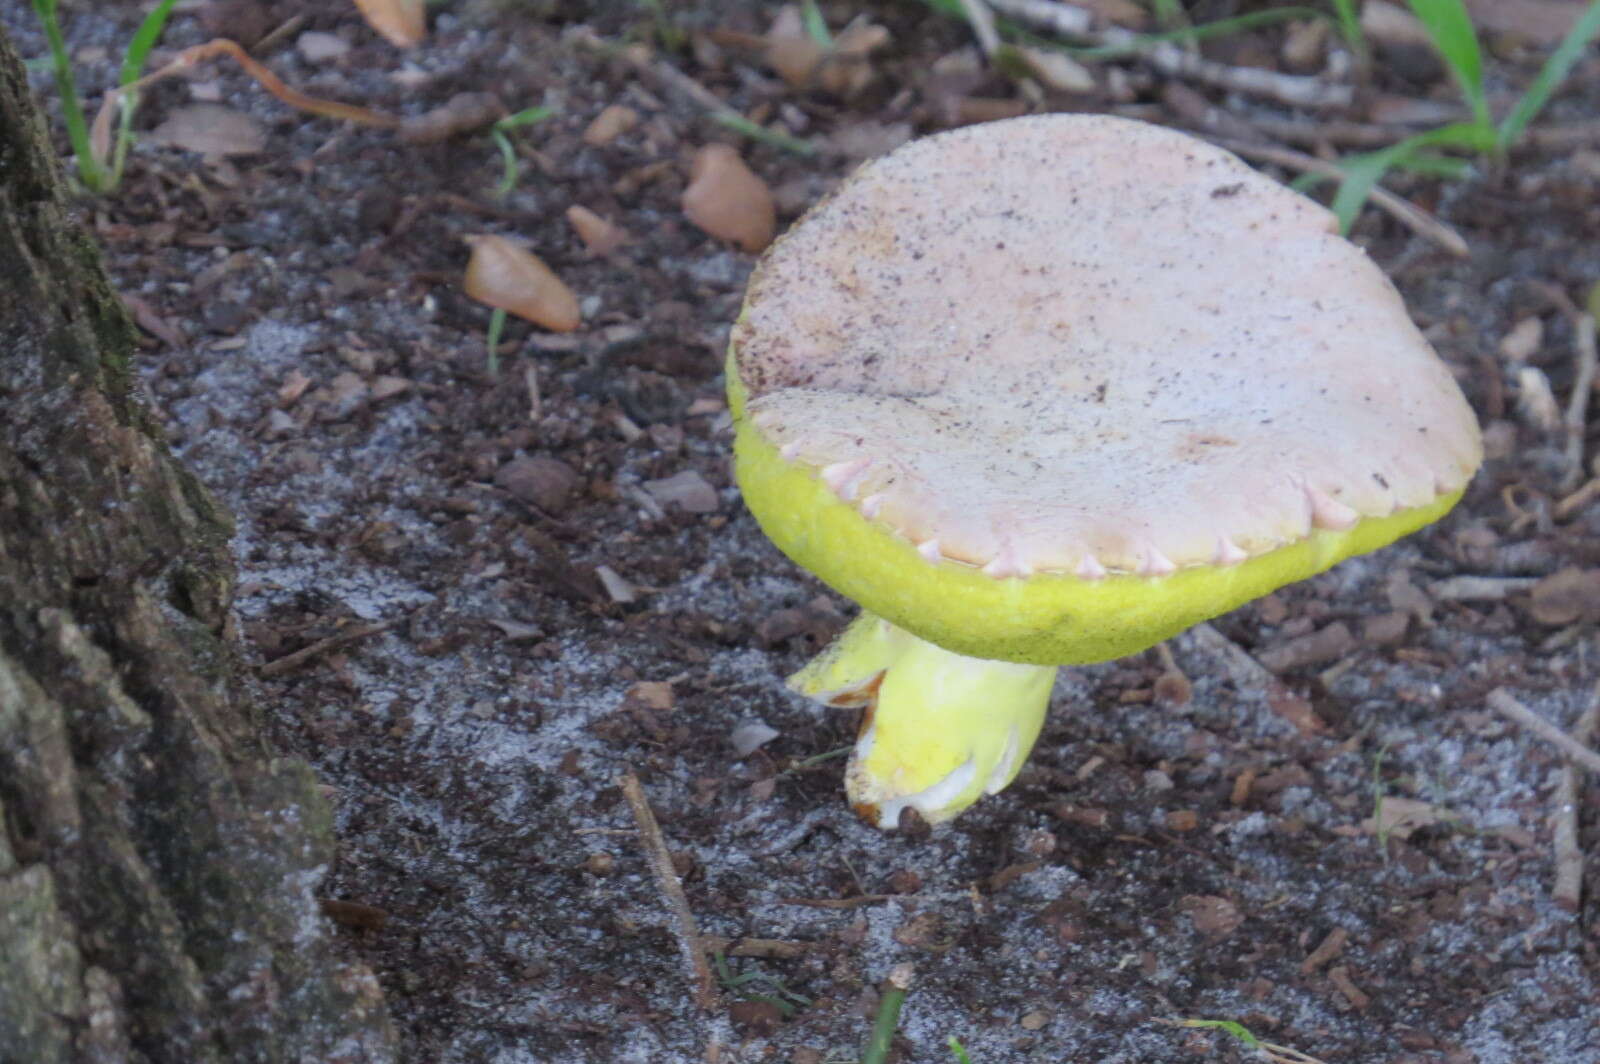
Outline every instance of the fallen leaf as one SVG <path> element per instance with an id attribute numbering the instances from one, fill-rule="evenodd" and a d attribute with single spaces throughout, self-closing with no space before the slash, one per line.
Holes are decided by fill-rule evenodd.
<path id="1" fill-rule="evenodd" d="M 581 325 L 581 312 L 575 295 L 542 260 L 518 244 L 504 237 L 490 233 L 465 237 L 472 251 L 462 287 L 468 296 L 487 305 L 505 310 L 552 331 L 569 332 Z"/>
<path id="2" fill-rule="evenodd" d="M 566 211 L 566 217 L 590 254 L 600 257 L 606 256 L 619 249 L 629 239 L 626 231 L 593 211 L 580 205 L 573 205 Z"/>
<path id="3" fill-rule="evenodd" d="M 737 757 L 744 758 L 780 735 L 778 731 L 762 721 L 747 721 L 735 727 L 730 735 L 730 741 Z"/>
<path id="4" fill-rule="evenodd" d="M 152 142 L 195 152 L 204 155 L 226 157 L 258 154 L 265 149 L 265 136 L 260 126 L 248 115 L 220 105 L 201 103 L 179 108 L 146 137 Z"/>
<path id="5" fill-rule="evenodd" d="M 746 166 L 735 149 L 727 144 L 706 145 L 696 154 L 691 169 L 691 180 L 682 197 L 682 208 L 692 223 L 710 235 L 733 243 L 746 252 L 761 252 L 772 242 L 776 228 L 776 212 L 772 194 L 766 183 Z"/>
<path id="6" fill-rule="evenodd" d="M 631 108 L 623 105 L 610 105 L 603 109 L 589 124 L 583 133 L 581 139 L 587 145 L 597 147 L 608 144 L 619 136 L 635 128 L 640 120 L 639 114 Z"/>
<path id="7" fill-rule="evenodd" d="M 425 39 L 427 34 L 425 0 L 355 0 L 356 6 L 370 27 L 396 47 L 405 48 L 413 47 Z"/>
<path id="8" fill-rule="evenodd" d="M 1395 796 L 1385 796 L 1379 804 L 1375 818 L 1369 817 L 1362 824 L 1362 829 L 1368 833 L 1407 839 L 1416 831 L 1451 818 L 1448 811 L 1423 801 Z"/>

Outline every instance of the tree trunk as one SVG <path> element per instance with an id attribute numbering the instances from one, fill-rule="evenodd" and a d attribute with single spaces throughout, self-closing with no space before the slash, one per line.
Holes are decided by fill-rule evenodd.
<path id="1" fill-rule="evenodd" d="M 393 1039 L 375 980 L 365 968 L 343 961 L 327 938 L 314 891 L 333 853 L 330 812 L 307 765 L 272 756 L 233 681 L 234 657 L 221 635 L 233 585 L 228 516 L 164 448 L 158 426 L 138 399 L 129 366 L 133 334 L 90 243 L 67 216 L 59 171 L 15 53 L 0 31 L 0 1062 L 347 1062 L 392 1060 Z"/>

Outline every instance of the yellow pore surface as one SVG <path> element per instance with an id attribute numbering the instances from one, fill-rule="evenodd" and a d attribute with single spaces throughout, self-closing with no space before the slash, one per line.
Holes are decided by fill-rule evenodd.
<path id="1" fill-rule="evenodd" d="M 1375 550 L 1442 517 L 1461 498 L 1461 490 L 1440 497 L 1429 504 L 1359 521 L 1346 531 L 1315 529 L 1306 538 L 1230 566 L 1196 565 L 1159 578 L 1116 573 L 1094 581 L 1059 572 L 997 579 L 951 559 L 930 564 L 907 539 L 868 519 L 829 490 L 813 467 L 788 461 L 744 416 L 744 393 L 732 358 L 728 360 L 729 405 L 736 423 L 736 476 L 746 503 L 769 538 L 786 555 L 863 608 L 943 648 L 968 656 L 1042 665 L 1090 664 L 1139 652 L 1194 625 L 1356 555 Z"/>

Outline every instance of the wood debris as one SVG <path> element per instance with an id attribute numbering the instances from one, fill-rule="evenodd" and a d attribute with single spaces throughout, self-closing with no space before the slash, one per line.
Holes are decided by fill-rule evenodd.
<path id="1" fill-rule="evenodd" d="M 693 915 L 658 823 L 635 774 L 628 771 L 619 782 L 639 829 L 639 837 L 652 873 L 673 917 L 679 945 L 686 966 L 696 1005 L 707 1012 L 716 1005 L 715 986 Z"/>

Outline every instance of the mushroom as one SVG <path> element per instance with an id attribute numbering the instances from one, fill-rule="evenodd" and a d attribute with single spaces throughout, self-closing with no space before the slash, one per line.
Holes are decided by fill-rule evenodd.
<path id="1" fill-rule="evenodd" d="M 830 704 L 867 706 L 845 781 L 851 804 L 872 823 L 893 828 L 906 807 L 937 823 L 1012 782 L 1039 734 L 1058 666 L 1099 662 L 1141 651 L 1199 622 L 1438 520 L 1458 501 L 1482 457 L 1477 422 L 1453 378 L 1409 319 L 1398 293 L 1363 251 L 1340 237 L 1330 212 L 1206 143 L 1164 128 L 1105 116 L 1047 115 L 994 122 L 924 138 L 864 166 L 769 250 L 756 268 L 732 336 L 727 371 L 738 480 L 749 509 L 780 550 L 864 609 L 838 640 L 789 680 L 792 688 Z"/>

